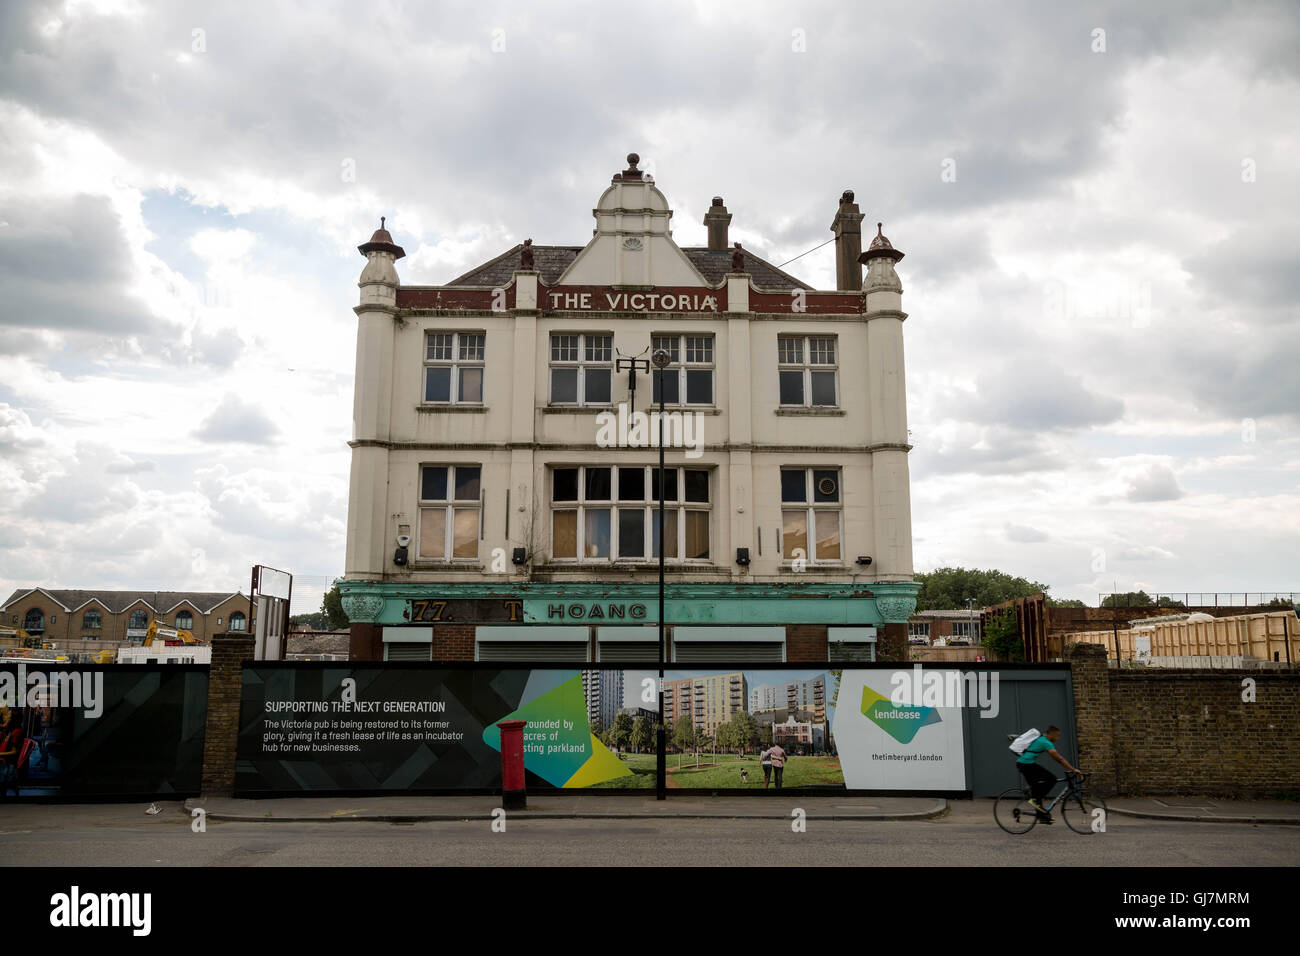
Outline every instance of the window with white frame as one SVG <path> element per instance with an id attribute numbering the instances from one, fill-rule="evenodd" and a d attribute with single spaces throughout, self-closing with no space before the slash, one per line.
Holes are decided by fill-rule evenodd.
<path id="1" fill-rule="evenodd" d="M 178 629 L 189 630 L 194 627 L 194 621 L 193 614 L 189 611 L 181 611 L 176 614 L 175 620 L 175 624 Z"/>
<path id="2" fill-rule="evenodd" d="M 664 404 L 714 405 L 714 337 L 710 335 L 673 335 L 669 336 L 652 336 L 652 353 L 662 348 L 670 354 L 670 366 L 662 371 Z M 660 372 L 652 369 L 652 401 L 657 405 L 660 400 Z"/>
<path id="3" fill-rule="evenodd" d="M 554 405 L 582 405 L 609 406 L 612 400 L 613 349 L 611 334 L 557 333 L 550 337 L 550 403 Z"/>
<path id="4" fill-rule="evenodd" d="M 83 613 L 82 630 L 98 630 L 102 629 L 102 616 L 100 611 L 92 608 Z"/>
<path id="5" fill-rule="evenodd" d="M 423 401 L 427 403 L 468 404 L 481 404 L 483 400 L 485 349 L 485 332 L 454 332 L 428 331 L 426 338 Z"/>
<path id="6" fill-rule="evenodd" d="M 554 467 L 551 474 L 552 558 L 593 562 L 658 559 L 659 553 L 658 504 L 660 492 L 659 469 L 651 465 Z M 694 561 L 710 559 L 710 471 L 675 466 L 664 471 L 664 558 L 670 561 Z"/>
<path id="7" fill-rule="evenodd" d="M 432 560 L 461 560 L 477 558 L 480 535 L 481 498 L 480 493 L 481 466 L 477 465 L 423 465 L 420 470 L 418 558 Z"/>
<path id="8" fill-rule="evenodd" d="M 841 559 L 842 500 L 839 468 L 781 468 L 782 524 L 782 554 L 786 560 L 830 561 L 837 562 Z"/>
<path id="9" fill-rule="evenodd" d="M 243 612 L 237 611 L 230 613 L 228 629 L 231 631 L 247 631 L 247 621 L 246 616 Z"/>
<path id="10" fill-rule="evenodd" d="M 979 621 L 961 620 L 954 620 L 952 623 L 952 636 L 955 639 L 968 640 L 978 640 L 980 633 Z"/>
<path id="11" fill-rule="evenodd" d="M 835 336 L 778 336 L 779 394 L 780 406 L 838 407 L 837 343 Z"/>
<path id="12" fill-rule="evenodd" d="M 908 622 L 908 635 L 909 639 L 924 640 L 928 642 L 930 635 L 930 626 L 929 622 Z"/>

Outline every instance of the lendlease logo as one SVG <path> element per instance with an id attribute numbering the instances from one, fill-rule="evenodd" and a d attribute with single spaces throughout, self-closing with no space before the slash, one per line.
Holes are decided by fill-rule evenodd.
<path id="1" fill-rule="evenodd" d="M 103 713 L 103 672 L 64 671 L 49 673 L 37 670 L 29 671 L 25 663 L 19 662 L 16 671 L 0 670 L 0 705 L 7 708 L 28 707 L 81 708 L 86 718 L 97 718 Z"/>
<path id="2" fill-rule="evenodd" d="M 134 936 L 148 936 L 151 930 L 151 893 L 82 893 L 77 885 L 73 885 L 68 893 L 56 893 L 51 898 L 50 925 L 60 928 L 97 927 L 131 927 Z"/>
<path id="3" fill-rule="evenodd" d="M 617 414 L 607 411 L 599 413 L 596 417 L 597 429 L 596 444 L 602 448 L 657 448 L 661 445 L 660 420 L 662 416 L 662 443 L 664 447 L 686 448 L 685 456 L 689 459 L 699 459 L 703 453 L 703 413 L 674 411 L 651 415 L 645 412 L 629 409 L 628 403 L 619 403 Z"/>
<path id="4" fill-rule="evenodd" d="M 916 664 L 911 671 L 897 671 L 892 674 L 890 701 L 899 706 L 954 707 L 966 706 L 979 709 L 981 718 L 995 718 L 1000 711 L 999 694 L 999 676 L 997 672 L 944 670 L 926 670 Z"/>
<path id="5" fill-rule="evenodd" d="M 922 726 L 941 722 L 941 717 L 933 706 L 899 706 L 864 684 L 861 707 L 861 713 L 901 744 L 909 744 Z"/>

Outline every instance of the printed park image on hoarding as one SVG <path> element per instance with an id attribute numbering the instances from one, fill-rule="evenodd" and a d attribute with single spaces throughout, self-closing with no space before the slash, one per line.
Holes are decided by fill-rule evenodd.
<path id="1" fill-rule="evenodd" d="M 664 681 L 664 716 L 667 756 L 667 787 L 681 789 L 761 789 L 776 786 L 779 765 L 781 788 L 845 786 L 832 726 L 839 679 L 839 670 L 730 670 L 666 670 Z M 657 717 L 656 671 L 583 671 L 592 734 L 631 772 L 593 785 L 608 788 L 654 788 L 656 771 L 655 728 Z M 765 769 L 761 756 L 771 751 L 779 758 Z"/>

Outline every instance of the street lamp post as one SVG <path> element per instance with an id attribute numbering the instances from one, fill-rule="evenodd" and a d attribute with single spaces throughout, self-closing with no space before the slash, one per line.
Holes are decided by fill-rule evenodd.
<path id="1" fill-rule="evenodd" d="M 661 348 L 653 351 L 652 360 L 656 370 L 659 398 L 658 433 L 659 454 L 658 491 L 658 635 L 659 657 L 658 690 L 659 715 L 657 741 L 656 800 L 666 800 L 666 740 L 663 686 L 664 682 L 666 657 L 665 624 L 665 564 L 666 546 L 664 530 L 665 492 L 665 452 L 663 438 L 664 401 L 665 395 L 663 376 L 671 357 L 667 350 Z"/>

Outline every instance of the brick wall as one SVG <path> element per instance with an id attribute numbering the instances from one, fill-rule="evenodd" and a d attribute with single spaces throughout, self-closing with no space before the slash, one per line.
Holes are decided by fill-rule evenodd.
<path id="1" fill-rule="evenodd" d="M 475 654 L 475 638 L 476 624 L 441 624 L 433 626 L 432 660 L 437 661 L 473 661 Z"/>
<path id="2" fill-rule="evenodd" d="M 1105 649 L 1097 645 L 1079 644 L 1070 651 L 1067 658 L 1071 664 L 1076 729 L 1081 769 L 1091 774 L 1091 783 L 1101 794 L 1112 794 L 1116 792 L 1109 671 Z"/>
<path id="3" fill-rule="evenodd" d="M 1101 645 L 1077 645 L 1070 652 L 1081 763 L 1101 793 L 1140 794 L 1186 794 L 1268 798 L 1283 791 L 1300 792 L 1300 753 L 1291 745 L 1300 729 L 1300 670 L 1232 671 L 1155 669 L 1131 670 L 1107 667 Z M 1243 700 L 1243 680 L 1254 681 L 1254 701 Z"/>
<path id="4" fill-rule="evenodd" d="M 1300 728 L 1300 673 L 1273 671 L 1133 671 L 1118 669 L 1109 676 L 1117 785 L 1120 792 L 1137 793 L 1198 794 L 1266 797 L 1285 790 L 1300 792 L 1300 754 L 1293 745 Z M 1244 679 L 1254 680 L 1254 702 L 1242 700 Z"/>
<path id="5" fill-rule="evenodd" d="M 828 640 L 827 625 L 786 625 L 786 658 L 789 663 L 823 663 L 828 661 Z"/>
<path id="6" fill-rule="evenodd" d="M 248 618 L 248 597 L 233 596 L 205 615 L 187 602 L 158 614 L 142 602 L 136 602 L 119 613 L 113 613 L 95 600 L 70 612 L 42 593 L 36 592 L 22 598 L 4 611 L 4 625 L 22 627 L 29 608 L 39 608 L 44 612 L 45 624 L 42 640 L 56 643 L 61 648 L 68 647 L 68 642 L 91 640 L 118 643 L 125 642 L 131 614 L 137 609 L 143 610 L 151 622 L 156 618 L 163 624 L 174 625 L 179 611 L 190 611 L 194 620 L 191 630 L 199 640 L 207 641 L 209 631 L 220 634 L 228 629 L 230 611 L 240 610 Z M 100 611 L 101 627 L 97 629 L 83 628 L 85 613 L 91 609 Z"/>
<path id="7" fill-rule="evenodd" d="M 878 639 L 876 652 L 878 661 L 905 661 L 909 659 L 909 649 L 907 633 L 907 623 L 886 623 L 878 629 Z"/>
<path id="8" fill-rule="evenodd" d="M 204 794 L 229 796 L 233 791 L 237 737 L 242 689 L 242 665 L 254 656 L 254 639 L 251 635 L 242 632 L 214 634 L 212 638 L 212 659 L 210 664 L 201 789 Z"/>

